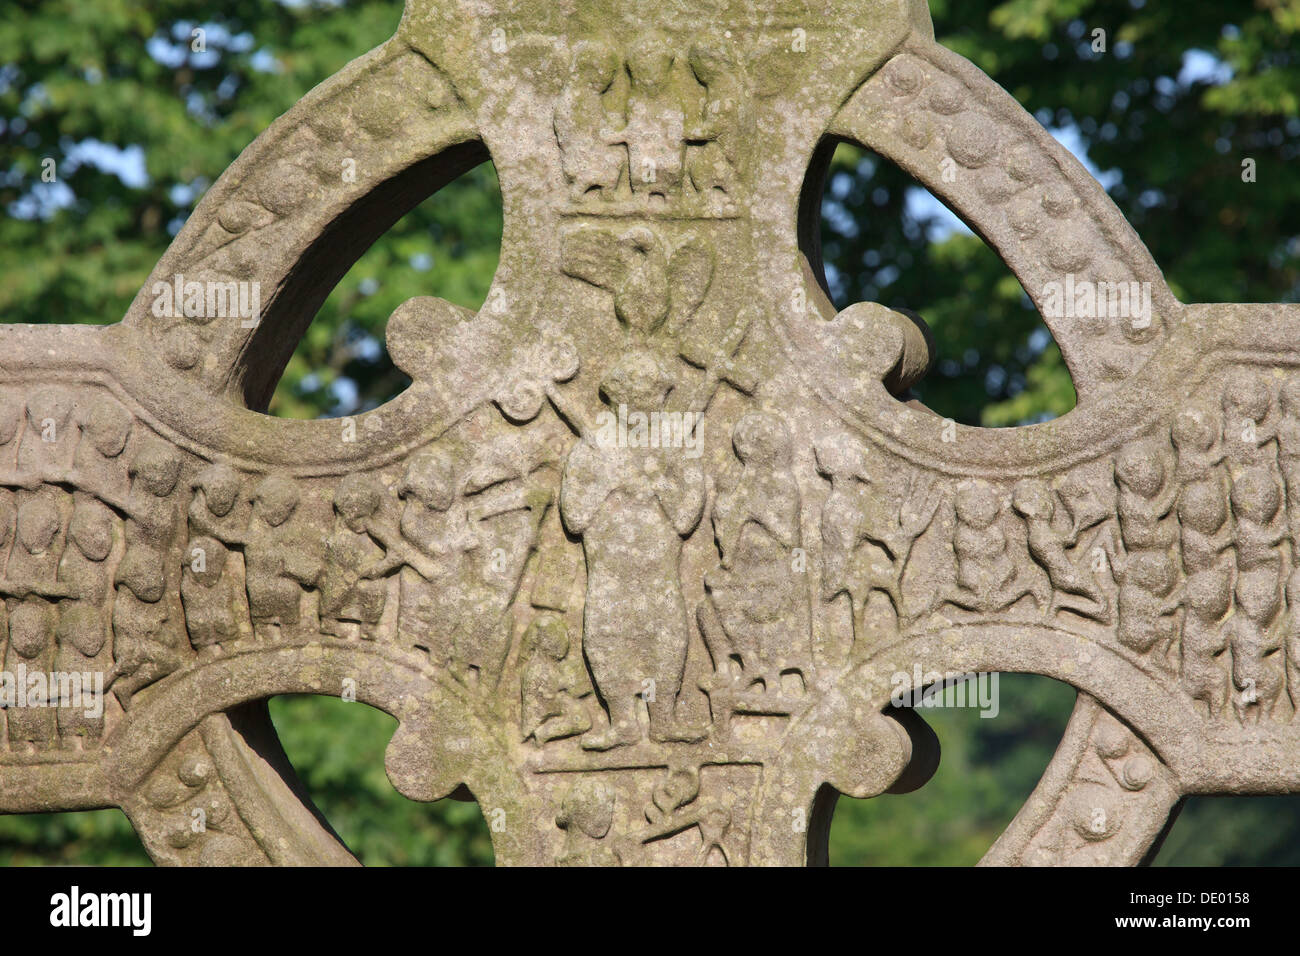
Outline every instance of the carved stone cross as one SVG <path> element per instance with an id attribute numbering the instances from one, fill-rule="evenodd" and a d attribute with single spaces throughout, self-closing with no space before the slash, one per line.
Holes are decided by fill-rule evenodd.
<path id="1" fill-rule="evenodd" d="M 936 44 L 921 0 L 805 0 L 527 3 L 410 0 L 397 36 L 315 89 L 252 144 L 208 192 L 118 326 L 0 328 L 0 517 L 3 672 L 26 677 L 0 704 L 0 812 L 122 807 L 159 863 L 354 863 L 304 799 L 260 702 L 279 693 L 341 694 L 382 708 L 401 722 L 385 755 L 393 785 L 417 801 L 472 794 L 486 812 L 500 863 L 793 864 L 823 861 L 834 799 L 915 789 L 934 771 L 938 750 L 922 719 L 890 700 L 964 672 L 1013 671 L 1050 675 L 1082 692 L 1064 739 L 1038 790 L 986 858 L 987 863 L 1137 863 L 1183 794 L 1287 792 L 1300 788 L 1300 569 L 1295 548 L 1300 512 L 1300 314 L 1294 307 L 1182 305 L 1100 186 L 1015 101 L 970 63 Z M 998 250 L 1048 321 L 1079 391 L 1078 408 L 1052 423 L 994 431 L 959 427 L 898 398 L 933 359 L 922 322 L 870 303 L 835 312 L 822 289 L 816 214 L 831 150 L 843 139 L 875 149 L 941 197 Z M 410 300 L 389 319 L 388 348 L 413 385 L 380 409 L 342 421 L 279 421 L 261 413 L 299 337 L 334 283 L 376 236 L 441 185 L 489 157 L 498 171 L 506 214 L 500 268 L 478 315 L 432 297 Z M 108 696 L 101 714 L 63 695 L 66 676 L 103 674 Z"/>

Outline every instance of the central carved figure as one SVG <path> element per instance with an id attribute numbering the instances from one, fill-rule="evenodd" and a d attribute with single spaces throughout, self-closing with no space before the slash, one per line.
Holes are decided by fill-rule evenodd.
<path id="1" fill-rule="evenodd" d="M 700 522 L 705 499 L 704 477 L 699 469 L 674 462 L 672 449 L 611 446 L 587 436 L 574 447 L 565 465 L 559 505 L 567 528 L 582 538 L 587 567 L 587 587 L 583 621 L 583 648 L 598 691 L 609 708 L 610 728 L 587 733 L 581 744 L 588 750 L 604 750 L 641 740 L 636 717 L 637 701 L 644 700 L 648 709 L 648 734 L 656 741 L 699 740 L 705 734 L 678 726 L 675 710 L 689 643 L 687 611 L 679 583 L 682 542 Z M 600 386 L 608 405 L 641 410 L 642 416 L 662 411 L 670 389 L 668 377 L 652 354 L 639 350 L 626 355 Z"/>

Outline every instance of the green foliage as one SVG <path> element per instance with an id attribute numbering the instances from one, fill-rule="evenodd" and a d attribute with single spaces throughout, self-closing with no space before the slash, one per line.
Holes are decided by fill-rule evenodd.
<path id="1" fill-rule="evenodd" d="M 228 0 L 217 8 L 187 0 L 41 0 L 7 5 L 0 45 L 0 314 L 9 322 L 109 322 L 118 319 L 204 190 L 257 134 L 315 84 L 392 34 L 402 11 L 398 0 Z M 1118 173 L 1110 194 L 1147 243 L 1176 293 L 1187 301 L 1300 301 L 1300 55 L 1300 0 L 930 0 L 939 39 L 979 65 L 1049 127 L 1073 130 L 1098 169 Z M 822 236 L 837 304 L 867 299 L 919 310 L 935 330 L 941 363 L 916 392 L 935 411 L 965 423 L 1002 426 L 1055 417 L 1071 409 L 1075 395 L 1059 353 L 1015 278 L 980 239 L 960 233 L 943 236 L 906 199 L 914 183 L 893 165 L 844 146 L 834 159 Z M 293 418 L 346 413 L 385 401 L 406 385 L 382 348 L 382 329 L 391 310 L 410 296 L 435 294 L 472 308 L 483 300 L 496 265 L 502 222 L 494 172 L 485 165 L 412 210 L 360 259 L 330 295 L 290 363 L 270 410 Z M 1073 694 L 1049 680 L 1003 675 L 1000 717 L 983 721 L 974 710 L 925 712 L 943 741 L 944 762 L 934 780 L 914 795 L 841 802 L 832 831 L 832 861 L 839 863 L 971 863 L 979 858 L 1030 792 L 1065 724 Z M 490 842 L 477 806 L 444 801 L 428 807 L 403 800 L 385 780 L 382 759 L 393 720 L 364 706 L 316 697 L 273 700 L 270 713 L 308 789 L 344 839 L 367 864 L 490 863 Z M 1160 862 L 1298 863 L 1300 823 L 1293 799 L 1191 800 L 1165 846 Z M 105 812 L 0 818 L 0 863 L 147 863 L 122 814 Z M 140 182 L 100 167 L 81 145 L 88 141 L 142 151 L 148 179 Z M 1187 51 L 1211 53 L 1217 74 L 1180 82 Z M 189 48 L 195 27 L 205 29 L 207 53 Z M 40 179 L 46 158 L 56 160 L 57 184 Z M 1242 181 L 1245 159 L 1257 163 L 1257 183 Z M 1097 29 L 1105 30 L 1106 52 L 1093 50 Z"/>
<path id="2" fill-rule="evenodd" d="M 1073 689 L 1046 678 L 1027 675 L 999 674 L 1000 713 L 984 719 L 975 708 L 921 710 L 941 742 L 941 764 L 933 779 L 913 794 L 885 795 L 869 800 L 840 799 L 832 822 L 830 856 L 832 865 L 973 865 L 982 857 L 1032 792 L 1064 730 L 1075 696 Z"/>
<path id="3" fill-rule="evenodd" d="M 404 799 L 391 785 L 384 770 L 384 751 L 397 725 L 395 718 L 365 705 L 324 697 L 274 698 L 270 708 L 273 721 L 285 750 L 315 802 L 353 853 L 366 865 L 416 865 L 420 866 L 491 865 L 493 857 L 488 827 L 477 804 L 446 799 L 430 805 Z"/>
<path id="4" fill-rule="evenodd" d="M 139 866 L 150 865 L 150 860 L 124 814 L 118 809 L 69 813 L 13 815 L 0 816 L 0 866 L 70 865 Z"/>

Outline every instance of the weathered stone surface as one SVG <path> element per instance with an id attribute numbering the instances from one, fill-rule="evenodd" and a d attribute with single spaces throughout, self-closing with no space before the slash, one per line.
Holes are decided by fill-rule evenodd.
<path id="1" fill-rule="evenodd" d="M 302 801 L 260 701 L 284 693 L 342 694 L 383 708 L 401 721 L 385 757 L 394 786 L 418 801 L 470 793 L 484 807 L 503 864 L 796 864 L 822 861 L 833 798 L 914 790 L 937 765 L 935 740 L 916 712 L 890 708 L 899 675 L 1023 670 L 1069 682 L 1083 693 L 1060 750 L 1026 808 L 988 854 L 987 863 L 1137 863 L 1182 794 L 1284 792 L 1300 788 L 1297 523 L 1300 519 L 1300 376 L 1294 307 L 1182 305 L 1100 186 L 1011 99 L 969 63 L 934 43 L 924 3 L 880 0 L 640 5 L 594 0 L 558 5 L 412 0 L 396 37 L 316 89 L 254 142 L 206 196 L 118 326 L 0 328 L 0 532 L 4 543 L 3 670 L 106 672 L 112 692 L 103 713 L 12 704 L 0 711 L 0 812 L 122 806 L 159 863 L 349 863 L 353 859 Z M 863 302 L 836 315 L 820 286 L 815 220 L 829 145 L 841 137 L 876 149 L 945 199 L 997 248 L 1046 317 L 1079 388 L 1079 408 L 1053 423 L 991 432 L 960 427 L 897 399 L 931 364 L 929 336 L 919 319 Z M 501 266 L 478 315 L 433 298 L 410 300 L 390 318 L 388 346 L 413 386 L 381 409 L 343 421 L 276 421 L 260 413 L 299 336 L 336 279 L 375 236 L 437 187 L 489 155 L 499 173 L 506 214 Z M 253 318 L 218 300 L 253 288 L 261 304 Z"/>

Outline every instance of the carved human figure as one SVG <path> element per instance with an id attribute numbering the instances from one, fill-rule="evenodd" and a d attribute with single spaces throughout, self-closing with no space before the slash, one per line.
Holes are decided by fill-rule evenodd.
<path id="1" fill-rule="evenodd" d="M 55 635 L 57 646 L 54 668 L 61 675 L 81 675 L 82 701 L 66 701 L 56 710 L 57 727 L 61 746 L 67 749 L 85 749 L 102 736 L 104 729 L 103 701 L 92 698 L 102 685 L 96 685 L 94 674 L 103 674 L 107 635 L 105 617 L 99 608 L 83 602 L 66 602 L 59 609 Z"/>
<path id="2" fill-rule="evenodd" d="M 738 63 L 725 48 L 697 44 L 689 50 L 689 65 L 696 78 L 706 91 L 691 139 L 697 143 L 687 151 L 687 173 L 694 188 L 701 194 L 709 195 L 716 191 L 726 196 L 734 196 L 749 138 L 753 131 L 753 113 Z"/>
<path id="3" fill-rule="evenodd" d="M 591 728 L 591 720 L 582 701 L 591 694 L 591 686 L 580 655 L 571 653 L 570 639 L 563 618 L 554 614 L 542 614 L 533 620 L 524 634 L 521 658 L 521 708 L 522 740 L 534 739 L 539 745 L 585 732 Z"/>
<path id="4" fill-rule="evenodd" d="M 1190 575 L 1215 567 L 1220 561 L 1225 551 L 1231 548 L 1234 540 L 1234 531 L 1229 512 L 1227 482 L 1223 476 L 1205 478 L 1188 483 L 1180 491 L 1177 508 L 1182 558 L 1185 571 Z"/>
<path id="5" fill-rule="evenodd" d="M 139 446 L 128 469 L 131 480 L 124 533 L 127 546 L 113 578 L 118 586 L 113 608 L 114 655 L 118 674 L 113 691 L 125 708 L 134 693 L 178 667 L 186 651 L 181 616 L 168 597 L 178 581 L 168 559 L 181 528 L 179 504 L 172 498 L 181 469 L 178 455 L 162 442 L 152 439 Z"/>
<path id="6" fill-rule="evenodd" d="M 636 715 L 643 692 L 649 713 L 648 735 L 655 740 L 699 739 L 702 732 L 680 725 L 675 716 L 690 634 L 679 578 L 682 543 L 701 521 L 705 497 L 704 474 L 692 462 L 675 458 L 673 449 L 603 446 L 595 433 L 587 431 L 566 460 L 560 496 L 561 515 L 570 533 L 581 537 L 588 570 L 582 646 L 598 690 L 609 710 L 610 727 L 583 736 L 586 749 L 607 749 L 643 739 Z M 653 354 L 635 349 L 623 357 L 602 383 L 601 390 L 609 405 L 647 412 L 663 410 L 671 382 Z"/>
<path id="7" fill-rule="evenodd" d="M 156 553 L 160 572 L 163 564 L 162 552 L 173 545 L 180 528 L 180 507 L 172 498 L 180 472 L 180 458 L 171 448 L 159 441 L 152 439 L 140 446 L 128 469 L 131 481 L 127 501 L 126 537 L 128 552 L 148 550 Z"/>
<path id="8" fill-rule="evenodd" d="M 61 481 L 67 477 L 76 440 L 70 429 L 74 404 L 72 397 L 65 389 L 55 386 L 49 386 L 38 389 L 31 395 L 26 408 L 27 423 L 18 451 L 18 472 L 31 482 Z"/>
<path id="9" fill-rule="evenodd" d="M 129 708 L 135 693 L 172 672 L 184 662 L 188 653 L 184 636 L 183 621 L 174 615 L 169 602 L 162 599 L 161 588 L 156 600 L 151 601 L 141 597 L 129 586 L 125 584 L 117 589 L 112 614 L 113 645 L 116 677 L 112 690 L 125 710 Z"/>
<path id="10" fill-rule="evenodd" d="M 59 561 L 57 577 L 61 590 L 74 601 L 60 608 L 60 632 L 67 630 L 71 635 L 66 643 L 61 637 L 60 654 L 75 660 L 88 647 L 98 647 L 91 658 L 104 649 L 111 624 L 110 598 L 113 583 L 109 560 L 117 536 L 118 512 L 126 514 L 131 480 L 129 465 L 124 454 L 134 424 L 131 415 L 117 402 L 105 399 L 97 401 L 79 420 L 80 432 L 67 480 L 73 487 L 72 512 L 67 531 L 67 542 Z M 84 715 L 60 712 L 60 728 L 66 722 L 79 729 L 71 736 L 96 738 L 102 730 L 102 717 L 88 722 Z"/>
<path id="11" fill-rule="evenodd" d="M 122 406 L 111 400 L 96 401 L 80 423 L 81 436 L 76 445 L 67 482 L 75 487 L 74 499 L 89 499 L 100 503 L 100 507 L 123 510 L 129 487 L 128 465 L 123 454 L 132 430 L 133 419 Z"/>
<path id="12" fill-rule="evenodd" d="M 76 500 L 67 531 L 67 544 L 60 558 L 57 571 L 57 580 L 63 595 L 96 608 L 105 607 L 112 584 L 107 562 L 115 541 L 115 523 L 112 513 L 104 510 L 91 498 Z"/>
<path id="13" fill-rule="evenodd" d="M 116 540 L 115 521 L 112 513 L 91 495 L 74 495 L 74 508 L 67 530 L 67 543 L 59 560 L 57 572 L 58 592 L 67 598 L 59 608 L 59 634 L 60 657 L 74 664 L 83 662 L 78 655 L 96 658 L 105 647 L 110 626 L 110 600 L 112 577 L 108 561 Z M 73 725 L 96 737 L 103 723 L 82 723 L 81 718 L 71 714 L 68 718 Z M 62 714 L 59 719 L 61 728 L 65 720 Z"/>
<path id="14" fill-rule="evenodd" d="M 624 118 L 613 115 L 606 105 L 606 96 L 621 66 L 618 55 L 605 44 L 585 40 L 575 46 L 569 79 L 555 107 L 553 126 L 561 152 L 562 169 L 569 186 L 572 201 L 580 201 L 594 191 L 602 199 L 610 199 L 617 188 L 627 164 L 627 150 L 613 141 L 622 140 L 605 125 L 613 122 L 621 128 Z"/>
<path id="15" fill-rule="evenodd" d="M 258 483 L 252 494 L 253 510 L 245 551 L 247 585 L 250 613 L 255 635 L 262 639 L 272 639 L 286 629 L 293 629 L 300 623 L 302 599 L 306 588 L 316 587 L 321 574 L 320 535 L 300 526 L 293 519 L 301 498 L 296 483 L 287 477 L 272 474 Z"/>
<path id="16" fill-rule="evenodd" d="M 1124 449 L 1117 458 L 1115 468 L 1116 481 L 1119 488 L 1118 509 L 1121 540 L 1127 551 L 1150 550 L 1169 550 L 1177 541 L 1177 530 L 1170 514 L 1179 492 L 1179 485 L 1171 480 L 1168 449 L 1155 442 L 1136 444 Z"/>
<path id="17" fill-rule="evenodd" d="M 7 710 L 7 732 L 10 748 L 18 752 L 33 753 L 51 748 L 56 742 L 56 718 L 54 709 L 50 706 L 49 676 L 53 669 L 55 617 L 54 606 L 42 598 L 31 596 L 11 606 L 9 614 L 9 640 L 4 659 L 4 669 L 15 681 L 17 691 L 24 695 L 20 705 Z M 36 679 L 18 682 L 23 673 Z"/>
<path id="18" fill-rule="evenodd" d="M 16 538 L 16 510 L 11 496 L 0 494 L 0 554 L 6 554 L 11 548 Z M 3 648 L 8 632 L 8 599 L 12 597 L 21 597 L 20 593 L 16 595 L 4 576 L 0 576 L 0 648 Z"/>
<path id="19" fill-rule="evenodd" d="M 1281 587 L 1276 570 L 1266 566 L 1243 571 L 1238 574 L 1236 588 L 1236 611 L 1226 625 L 1227 640 L 1232 654 L 1233 706 L 1242 723 L 1256 723 L 1261 719 L 1271 718 L 1285 686 L 1285 664 L 1281 653 L 1285 623 L 1283 619 Z"/>
<path id="20" fill-rule="evenodd" d="M 792 669 L 805 676 L 811 660 L 808 645 L 810 623 L 805 596 L 793 575 L 795 549 L 802 547 L 799 488 L 792 471 L 792 444 L 788 430 L 777 417 L 760 411 L 745 415 L 733 428 L 732 445 L 741 470 L 723 478 L 712 512 L 712 524 L 721 564 L 705 576 L 706 591 L 718 615 L 732 653 L 739 656 L 747 682 L 761 681 L 765 690 L 779 687 L 781 673 Z"/>
<path id="21" fill-rule="evenodd" d="M 1227 699 L 1229 679 L 1222 662 L 1222 656 L 1228 645 L 1224 623 L 1232 604 L 1232 583 L 1230 570 L 1226 568 L 1212 568 L 1191 574 L 1186 583 L 1186 610 L 1181 633 L 1181 675 L 1184 688 L 1193 699 L 1204 702 L 1211 718 L 1220 717 Z"/>
<path id="22" fill-rule="evenodd" d="M 193 496 L 187 510 L 190 537 L 209 536 L 230 547 L 242 548 L 246 539 L 248 520 L 247 510 L 241 507 L 242 477 L 228 465 L 218 462 L 203 469 L 191 481 Z"/>
<path id="23" fill-rule="evenodd" d="M 208 535 L 191 538 L 182 555 L 181 592 L 189 641 L 201 660 L 215 655 L 219 649 L 226 649 L 240 638 L 240 626 L 244 618 L 244 585 L 231 567 L 230 553 L 224 543 Z"/>
<path id="24" fill-rule="evenodd" d="M 1083 603 L 1062 601 L 1062 593 L 1053 595 L 1049 611 L 1063 605 L 1098 620 L 1105 620 L 1109 610 L 1109 600 L 1092 573 L 1079 569 L 1066 550 L 1078 543 L 1070 531 L 1058 531 L 1053 526 L 1056 510 L 1055 492 L 1041 479 L 1024 479 L 1013 488 L 1012 507 L 1026 522 L 1029 554 L 1046 572 L 1055 591 L 1078 596 L 1084 599 Z"/>
<path id="25" fill-rule="evenodd" d="M 1040 609 L 1046 609 L 1051 599 L 1050 590 L 1023 572 L 1018 567 L 1002 522 L 1004 510 L 999 491 L 982 480 L 971 480 L 958 485 L 955 501 L 956 524 L 953 545 L 957 563 L 957 591 L 949 596 L 949 601 L 958 607 L 983 613 L 990 613 L 1005 610 L 1027 595 L 1032 595 Z"/>
<path id="26" fill-rule="evenodd" d="M 17 513 L 15 546 L 11 549 L 5 575 L 6 588 L 9 593 L 19 596 L 35 594 L 53 598 L 63 595 L 57 580 L 58 565 L 63 546 L 63 496 L 42 488 L 43 492 L 27 498 L 19 505 Z"/>
<path id="27" fill-rule="evenodd" d="M 487 689 L 495 686 L 510 649 L 514 622 L 509 610 L 517 593 L 530 555 L 538 539 L 540 524 L 555 495 L 546 483 L 529 475 L 519 466 L 519 448 L 513 441 L 498 437 L 484 441 L 467 469 L 463 485 L 463 502 L 452 508 L 464 508 L 464 517 L 452 518 L 452 525 L 462 534 L 468 525 L 471 546 L 461 551 L 465 565 L 454 587 L 455 613 L 453 626 L 451 675 L 466 685 Z"/>
<path id="28" fill-rule="evenodd" d="M 447 667 L 450 661 L 451 635 L 437 633 L 438 609 L 447 599 L 443 582 L 459 569 L 461 552 L 470 545 L 467 525 L 462 536 L 454 535 L 451 523 L 455 517 L 453 506 L 457 498 L 454 465 L 450 455 L 437 448 L 420 452 L 410 460 L 397 490 L 403 505 L 399 526 L 401 542 L 384 542 L 389 562 L 402 568 L 400 575 L 399 637 L 402 643 L 427 648 L 436 663 Z M 441 640 L 441 646 L 433 646 L 434 640 Z"/>
<path id="29" fill-rule="evenodd" d="M 1272 413 L 1273 401 L 1272 389 L 1266 378 L 1253 369 L 1237 367 L 1230 371 L 1226 379 L 1223 396 L 1224 422 L 1224 450 L 1233 470 L 1260 463 L 1273 456 L 1269 447 L 1277 434 L 1277 423 Z"/>
<path id="30" fill-rule="evenodd" d="M 1181 603 L 1178 591 L 1178 574 L 1172 558 L 1165 552 L 1140 550 L 1130 552 L 1125 560 L 1115 564 L 1115 575 L 1119 584 L 1117 637 L 1122 645 L 1143 654 L 1157 647 L 1160 660 L 1170 650 L 1178 632 L 1176 613 Z"/>
<path id="31" fill-rule="evenodd" d="M 1208 480 L 1219 476 L 1226 453 L 1222 439 L 1222 424 L 1220 416 L 1212 407 L 1195 405 L 1181 411 L 1175 416 L 1171 429 L 1171 439 L 1176 452 L 1175 480 L 1185 485 L 1194 482 Z"/>
<path id="32" fill-rule="evenodd" d="M 426 651 L 436 666 L 451 668 L 459 592 L 454 583 L 467 571 L 466 553 L 479 547 L 477 539 L 472 533 L 464 506 L 459 500 L 455 466 L 451 455 L 442 448 L 427 448 L 412 456 L 396 489 L 403 506 L 396 531 L 379 521 L 371 521 L 367 528 L 386 554 L 365 571 L 366 578 L 377 578 L 397 571 L 399 575 L 398 641 L 401 646 Z"/>
<path id="33" fill-rule="evenodd" d="M 863 528 L 865 513 L 862 499 L 866 491 L 866 446 L 848 434 L 835 434 L 818 443 L 815 452 L 819 472 L 831 482 L 831 490 L 822 508 L 820 524 L 823 566 L 822 581 L 822 598 L 829 602 L 842 593 L 849 594 L 856 622 L 856 609 L 869 598 L 857 581 L 850 580 L 850 563 L 857 545 L 864 537 Z"/>
<path id="34" fill-rule="evenodd" d="M 1179 535 L 1176 518 L 1172 513 L 1180 488 L 1172 478 L 1171 448 L 1166 444 L 1150 440 L 1126 447 L 1115 461 L 1120 537 L 1126 556 L 1112 556 L 1112 563 L 1119 586 L 1117 636 L 1122 645 L 1143 654 L 1157 647 L 1166 654 L 1177 635 L 1177 621 L 1172 617 L 1178 606 L 1178 570 L 1175 556 Z"/>
<path id="35" fill-rule="evenodd" d="M 865 443 L 846 433 L 835 433 L 816 443 L 815 452 L 818 471 L 831 482 L 831 492 L 822 508 L 820 524 L 823 563 L 822 596 L 827 602 L 846 592 L 851 598 L 855 631 L 859 630 L 859 618 L 874 590 L 886 594 L 900 618 L 905 613 L 901 585 L 914 542 L 931 524 L 941 500 L 926 486 L 916 482 L 901 504 L 872 485 Z M 883 551 L 886 566 L 880 567 L 869 550 L 861 547 L 866 542 Z"/>
<path id="36" fill-rule="evenodd" d="M 386 581 L 364 578 L 365 571 L 384 557 L 385 552 L 370 534 L 369 523 L 381 508 L 382 494 L 371 475 L 351 474 L 340 480 L 334 495 L 335 526 L 326 540 L 323 566 L 320 582 L 320 617 L 322 632 L 343 636 L 349 632 L 348 624 L 358 625 L 360 637 L 373 639 L 384 610 L 387 593 Z"/>
<path id="37" fill-rule="evenodd" d="M 1238 566 L 1244 570 L 1266 565 L 1278 572 L 1282 556 L 1278 547 L 1286 537 L 1287 529 L 1282 509 L 1283 493 L 1276 476 L 1276 469 L 1267 464 L 1257 464 L 1244 469 L 1233 479 L 1230 497 L 1233 515 L 1236 520 L 1236 536 L 1235 540 Z"/>
<path id="38" fill-rule="evenodd" d="M 668 198 L 678 194 L 682 182 L 686 128 L 686 112 L 681 93 L 674 83 L 675 58 L 665 38 L 656 34 L 646 34 L 634 42 L 627 55 L 627 67 L 631 79 L 626 126 L 615 139 L 626 144 L 628 149 L 631 188 L 634 194 Z"/>

